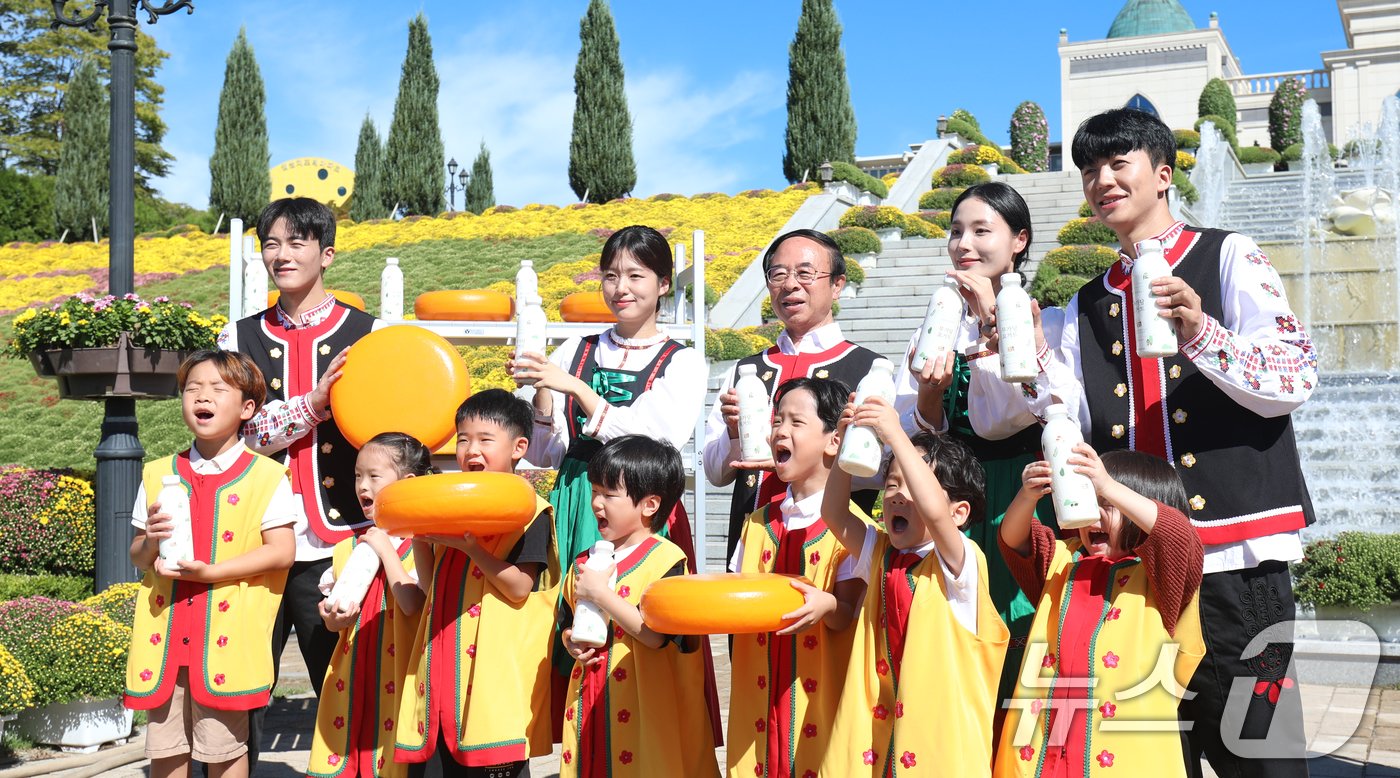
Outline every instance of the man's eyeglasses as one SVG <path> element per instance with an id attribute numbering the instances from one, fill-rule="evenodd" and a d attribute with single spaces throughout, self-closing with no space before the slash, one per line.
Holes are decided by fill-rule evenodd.
<path id="1" fill-rule="evenodd" d="M 795 273 L 784 267 L 771 267 L 766 274 L 767 286 L 775 288 L 781 287 L 791 278 L 795 278 L 801 286 L 806 287 L 811 285 L 820 279 L 829 277 L 833 274 L 826 272 L 820 272 L 807 268 L 798 269 Z"/>

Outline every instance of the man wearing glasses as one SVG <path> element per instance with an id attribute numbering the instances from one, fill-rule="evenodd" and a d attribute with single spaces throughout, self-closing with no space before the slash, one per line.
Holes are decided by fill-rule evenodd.
<path id="1" fill-rule="evenodd" d="M 781 383 L 797 377 L 835 378 L 853 389 L 881 355 L 846 340 L 833 316 L 833 305 L 846 285 L 845 260 L 835 241 L 817 230 L 799 229 L 780 235 L 768 248 L 762 259 L 773 311 L 784 326 L 774 347 L 742 359 L 726 377 L 718 402 L 708 417 L 703 452 L 704 470 L 709 481 L 716 486 L 733 485 L 726 559 L 733 555 L 743 521 L 752 511 L 784 496 L 786 485 L 773 474 L 771 461 L 753 462 L 741 461 L 738 437 L 739 400 L 733 388 L 739 365 L 754 364 L 771 398 Z M 856 492 L 856 502 L 868 510 L 874 502 L 874 491 Z"/>

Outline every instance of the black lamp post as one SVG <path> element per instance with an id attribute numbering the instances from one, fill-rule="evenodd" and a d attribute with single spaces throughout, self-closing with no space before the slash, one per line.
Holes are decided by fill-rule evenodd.
<path id="1" fill-rule="evenodd" d="M 109 197 L 109 293 L 119 296 L 134 292 L 134 274 L 135 70 L 137 6 L 148 15 L 148 23 L 155 24 L 158 17 L 183 9 L 193 14 L 192 0 L 164 0 L 157 4 L 147 0 L 93 0 L 93 10 L 85 16 L 65 12 L 69 0 L 52 0 L 53 16 L 52 27 L 80 27 L 94 33 L 105 9 L 110 36 L 108 47 L 111 55 Z M 134 534 L 130 522 L 145 453 L 139 441 L 134 398 L 108 398 L 106 402 L 100 441 L 96 449 L 96 546 L 95 591 L 100 592 L 114 583 L 137 580 L 127 552 Z"/>
<path id="2" fill-rule="evenodd" d="M 455 211 L 455 194 L 458 189 L 456 182 L 456 175 L 459 167 L 454 158 L 450 158 L 447 164 L 448 176 L 447 193 L 449 197 L 449 211 Z"/>

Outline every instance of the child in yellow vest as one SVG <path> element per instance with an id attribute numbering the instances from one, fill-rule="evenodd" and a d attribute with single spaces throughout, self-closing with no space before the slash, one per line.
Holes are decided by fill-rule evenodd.
<path id="1" fill-rule="evenodd" d="M 528 776 L 528 758 L 551 753 L 549 647 L 552 639 L 558 576 L 551 507 L 536 497 L 536 515 L 526 527 L 513 533 L 483 537 L 434 535 L 413 540 L 413 555 L 427 599 L 408 663 L 397 719 L 395 760 L 408 763 L 411 778 L 440 766 L 443 775 Z M 463 472 L 513 472 L 528 448 L 533 412 L 529 403 L 501 389 L 490 389 L 469 397 L 457 410 L 457 463 Z"/>
<path id="2" fill-rule="evenodd" d="M 1177 722 L 1177 705 L 1204 653 L 1197 599 L 1203 568 L 1203 548 L 1187 516 L 1187 494 L 1169 462 L 1141 452 L 1118 450 L 1099 456 L 1088 444 L 1078 444 L 1068 464 L 1091 479 L 1098 494 L 1101 518 L 1068 542 L 1057 540 L 1050 528 L 1033 520 L 1033 506 L 1050 488 L 1050 466 L 1044 461 L 1029 464 L 1023 472 L 1023 486 L 1009 508 L 1000 529 L 1000 550 L 1024 592 L 1039 603 L 1016 688 L 998 746 L 994 775 L 1007 777 L 1148 775 L 1187 776 Z"/>
<path id="3" fill-rule="evenodd" d="M 993 749 L 992 735 L 998 684 L 1010 634 L 990 596 L 986 561 L 977 545 L 963 532 L 970 521 L 980 521 L 984 513 L 984 472 L 968 447 L 952 437 L 924 431 L 909 439 L 893 407 L 877 397 L 847 408 L 841 434 L 852 424 L 873 428 L 891 450 L 884 467 L 883 529 L 867 525 L 848 510 L 852 476 L 834 467 L 827 483 L 822 516 L 848 553 L 870 559 L 871 573 L 822 775 L 975 777 L 990 775 Z"/>
<path id="4" fill-rule="evenodd" d="M 590 560 L 587 551 L 578 556 L 563 583 L 563 645 L 576 662 L 570 674 L 560 767 L 561 778 L 576 776 L 589 778 L 717 776 L 715 737 L 705 693 L 706 669 L 699 638 L 658 634 L 643 623 L 638 604 L 645 589 L 656 580 L 687 573 L 685 553 L 675 543 L 658 535 L 683 493 L 686 479 L 679 453 L 667 443 L 640 435 L 627 435 L 610 440 L 588 463 L 588 477 L 592 487 L 592 508 L 600 535 L 614 545 L 613 557 L 604 569 L 583 565 Z M 610 620 L 611 635 L 601 648 L 574 643 L 574 619 L 580 600 L 595 604 Z"/>
<path id="5" fill-rule="evenodd" d="M 795 580 L 806 601 L 803 607 L 785 617 L 795 621 L 779 632 L 734 636 L 731 655 L 732 681 L 727 743 L 728 774 L 733 778 L 758 775 L 779 778 L 814 776 L 823 764 L 854 634 L 850 627 L 863 595 L 870 564 L 848 553 L 822 518 L 823 491 L 839 450 L 838 424 L 850 390 L 837 380 L 799 377 L 781 384 L 776 394 L 771 445 L 776 476 L 789 486 L 784 497 L 754 512 L 746 519 L 729 569 L 734 572 L 780 573 L 804 576 L 812 585 Z M 849 511 L 868 522 L 858 508 L 849 505 Z"/>
<path id="6" fill-rule="evenodd" d="M 361 602 L 320 602 L 319 611 L 327 629 L 340 634 L 320 696 L 307 774 L 311 776 L 379 778 L 396 778 L 406 775 L 407 767 L 393 760 L 398 701 L 425 597 L 414 574 L 409 539 L 396 538 L 373 526 L 360 537 L 347 538 L 335 546 L 332 565 L 321 578 L 320 591 L 329 596 L 356 548 L 367 544 L 381 564 Z M 391 432 L 376 435 L 359 450 L 355 466 L 355 489 L 366 518 L 375 520 L 378 492 L 393 481 L 433 473 L 432 452 L 417 439 L 403 433 Z"/>
<path id="7" fill-rule="evenodd" d="M 129 553 L 134 566 L 146 571 L 137 600 L 126 677 L 125 706 L 149 712 L 146 751 L 154 778 L 187 775 L 192 759 L 208 764 L 210 776 L 237 778 L 248 775 L 248 711 L 268 703 L 273 682 L 272 631 L 294 549 L 293 525 L 299 514 L 285 466 L 246 449 L 240 437 L 240 426 L 256 412 L 266 396 L 263 375 L 249 358 L 236 352 L 198 351 L 185 360 L 178 372 L 183 420 L 196 436 L 191 449 L 146 464 L 131 519 L 137 531 Z M 155 499 L 168 476 L 176 476 L 188 493 L 194 560 L 165 560 L 158 557 L 159 541 L 171 537 L 175 522 Z"/>

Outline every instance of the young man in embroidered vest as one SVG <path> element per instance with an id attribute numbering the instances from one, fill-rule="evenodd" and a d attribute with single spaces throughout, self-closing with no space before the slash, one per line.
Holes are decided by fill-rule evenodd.
<path id="1" fill-rule="evenodd" d="M 196 437 L 190 450 L 146 464 L 132 513 L 137 535 L 129 552 L 134 565 L 146 572 L 138 595 L 123 703 L 130 708 L 150 711 L 146 749 L 154 778 L 188 775 L 191 760 L 205 763 L 212 778 L 240 778 L 248 775 L 249 710 L 266 705 L 275 679 L 270 638 L 294 551 L 293 529 L 298 513 L 284 465 L 249 451 L 242 442 L 240 429 L 264 401 L 263 377 L 250 359 L 234 352 L 198 351 L 181 364 L 178 377 L 183 419 Z M 162 477 L 177 475 L 188 489 L 195 559 L 168 563 L 158 557 L 159 541 L 172 535 L 173 520 L 153 499 L 162 489 Z"/>
<path id="2" fill-rule="evenodd" d="M 1054 531 L 1034 518 L 1035 503 L 1050 492 L 1050 465 L 1043 461 L 1030 463 L 1023 471 L 1023 486 L 1007 511 L 999 532 L 999 549 L 1023 590 L 1038 604 L 1025 657 L 996 754 L 995 774 L 1000 778 L 1136 775 L 1172 777 L 1188 776 L 1176 714 L 1177 705 L 1204 652 L 1197 596 L 1202 570 L 1202 547 L 1186 516 L 1187 498 L 1180 479 L 1165 460 L 1140 452 L 1117 450 L 1099 456 L 1089 445 L 1078 444 L 1068 464 L 1094 482 L 1101 518 L 1068 542 L 1057 540 Z"/>
<path id="3" fill-rule="evenodd" d="M 251 449 L 286 463 L 305 518 L 296 528 L 296 560 L 288 576 L 286 599 L 274 639 L 274 656 L 280 656 L 292 626 L 317 695 L 338 638 L 324 627 L 317 609 L 321 599 L 317 584 L 331 563 L 334 545 L 366 524 L 354 487 L 355 450 L 343 437 L 330 414 L 329 390 L 339 377 L 345 349 L 383 323 L 340 302 L 326 291 L 322 275 L 335 259 L 335 217 L 328 207 L 310 198 L 285 198 L 270 203 L 260 214 L 256 228 L 264 265 L 280 296 L 275 304 L 259 314 L 228 324 L 219 336 L 219 348 L 249 355 L 267 379 L 267 404 L 243 427 L 244 440 Z"/>
<path id="4" fill-rule="evenodd" d="M 803 377 L 790 380 L 779 387 L 771 443 L 776 475 L 787 485 L 785 497 L 750 513 L 730 562 L 730 572 L 788 574 L 807 578 L 792 584 L 804 594 L 805 606 L 785 617 L 794 620 L 788 628 L 772 633 L 733 636 L 731 697 L 727 744 L 728 774 L 733 778 L 762 775 L 778 778 L 797 778 L 821 770 L 851 649 L 853 618 L 863 595 L 870 561 L 848 552 L 822 519 L 823 491 L 839 450 L 838 424 L 850 390 L 839 381 Z M 869 522 L 861 508 L 849 504 L 849 512 Z"/>
<path id="5" fill-rule="evenodd" d="M 706 662 L 699 648 L 705 638 L 671 636 L 655 632 L 644 623 L 638 606 L 643 593 L 655 580 L 687 574 L 685 554 L 679 546 L 659 534 L 686 484 L 680 454 L 669 443 L 638 434 L 611 439 L 588 463 L 588 476 L 593 488 L 593 508 L 601 537 L 614 544 L 613 562 L 603 569 L 585 567 L 589 552 L 577 555 L 563 583 L 563 645 L 574 661 L 567 694 L 560 771 L 561 778 L 651 777 L 712 778 L 717 774 L 715 731 L 707 701 Z M 573 614 L 581 599 L 595 604 L 611 621 L 611 638 L 600 648 L 573 643 Z"/>
<path id="6" fill-rule="evenodd" d="M 848 553 L 869 559 L 872 568 L 822 774 L 850 776 L 922 775 L 989 776 L 997 690 L 1010 634 L 990 596 L 986 561 L 978 545 L 962 532 L 970 523 L 984 520 L 984 472 L 968 447 L 953 437 L 924 431 L 909 439 L 896 409 L 876 396 L 858 407 L 848 403 L 841 432 L 852 423 L 873 428 L 892 451 L 886 460 L 882 529 L 863 522 L 848 510 L 852 476 L 834 467 L 827 481 L 822 516 Z"/>
<path id="7" fill-rule="evenodd" d="M 704 473 L 711 484 L 721 487 L 734 483 L 726 551 L 732 556 L 746 518 L 754 511 L 783 496 L 786 484 L 774 476 L 772 462 L 741 463 L 738 436 L 738 396 L 733 387 L 740 364 L 754 364 L 771 397 L 780 385 L 796 377 L 831 378 L 854 388 L 880 355 L 846 340 L 832 310 L 846 284 L 846 262 L 834 240 L 820 231 L 800 228 L 777 237 L 763 255 L 763 268 L 773 312 L 784 325 L 774 347 L 742 359 L 726 377 L 717 402 L 707 420 L 703 452 Z M 878 484 L 873 481 L 858 484 L 857 504 L 868 511 L 873 504 Z"/>
<path id="8" fill-rule="evenodd" d="M 425 595 L 418 583 L 409 539 L 394 537 L 377 527 L 370 527 L 363 535 L 342 540 L 335 548 L 332 567 L 323 575 L 319 589 L 329 597 L 319 605 L 325 627 L 340 636 L 318 703 L 307 775 L 316 778 L 404 778 L 408 768 L 394 760 L 397 709 Z M 384 432 L 373 437 L 359 449 L 355 472 L 357 494 L 366 517 L 374 520 L 379 491 L 397 480 L 433 474 L 432 452 L 418 440 L 401 432 Z M 338 580 L 360 546 L 367 544 L 379 561 L 379 569 L 359 602 L 330 601 Z"/>
<path id="9" fill-rule="evenodd" d="M 410 763 L 409 776 L 528 776 L 528 758 L 552 752 L 550 651 L 559 578 L 551 505 L 537 496 L 535 517 L 523 530 L 489 537 L 435 535 L 413 540 L 413 555 L 427 599 L 402 686 L 396 722 L 395 760 Z M 534 412 L 528 402 L 498 388 L 475 393 L 457 409 L 457 463 L 463 472 L 513 472 L 528 448 Z"/>
<path id="10" fill-rule="evenodd" d="M 1247 643 L 1263 629 L 1294 618 L 1295 606 L 1286 563 L 1302 558 L 1299 530 L 1315 519 L 1300 465 L 1289 414 L 1309 397 L 1318 380 L 1316 355 L 1311 341 L 1283 295 L 1280 278 L 1256 243 L 1241 234 L 1189 227 L 1173 219 L 1167 201 L 1175 155 L 1174 135 L 1157 117 L 1124 108 L 1087 118 L 1075 136 L 1071 154 L 1081 173 L 1086 201 L 1121 242 L 1119 262 L 1081 288 L 1065 308 L 1062 332 L 1045 332 L 1040 358 L 1042 373 L 1024 399 L 1038 417 L 1058 397 L 1078 420 L 1090 445 L 1101 451 L 1126 448 L 1167 459 L 1185 483 L 1192 523 L 1204 547 L 1204 576 L 1200 596 L 1207 655 L 1190 687 L 1195 696 L 1181 704 L 1182 722 L 1194 722 L 1188 733 L 1194 770 L 1203 754 L 1221 776 L 1306 775 L 1299 692 L 1288 672 L 1292 643 L 1272 643 L 1262 654 L 1241 658 Z M 1135 355 L 1131 269 L 1140 240 L 1159 239 L 1174 275 L 1152 285 L 1158 313 L 1174 322 L 1181 347 L 1175 357 L 1146 360 Z M 1269 759 L 1243 759 L 1231 751 L 1230 740 L 1262 738 L 1273 727 L 1274 738 L 1298 745 L 1298 752 Z M 1240 732 L 1222 732 L 1220 724 L 1233 679 L 1245 677 L 1255 689 Z"/>

